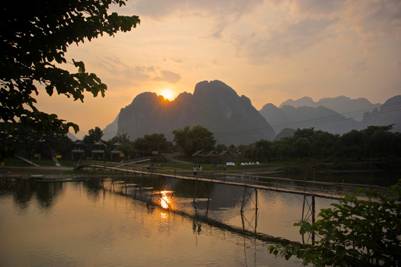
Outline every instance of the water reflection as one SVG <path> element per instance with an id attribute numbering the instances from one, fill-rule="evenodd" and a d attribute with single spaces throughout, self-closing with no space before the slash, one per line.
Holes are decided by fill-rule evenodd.
<path id="1" fill-rule="evenodd" d="M 2 179 L 0 185 L 0 189 L 1 195 L 7 196 L 8 195 L 12 195 L 15 203 L 21 210 L 26 209 L 29 205 L 32 199 L 35 198 L 37 202 L 42 209 L 47 209 L 51 208 L 54 203 L 59 195 L 63 192 L 63 182 L 38 182 L 33 180 L 15 179 Z"/>
<path id="2" fill-rule="evenodd" d="M 88 196 L 96 200 L 100 197 L 100 193 L 104 192 L 103 191 L 103 180 L 99 178 L 92 178 L 84 180 L 83 184 L 86 189 Z"/>
<path id="3" fill-rule="evenodd" d="M 29 213 L 15 216 L 6 202 L 0 199 L 0 210 L 4 219 L 0 220 L 0 234 L 5 237 L 0 240 L 0 246 L 7 249 L 0 252 L 0 265 L 13 266 L 49 266 L 54 265 L 51 259 L 57 258 L 58 266 L 76 265 L 86 265 L 89 257 L 93 265 L 112 266 L 150 266 L 167 265 L 180 266 L 207 265 L 230 266 L 255 266 L 259 264 L 274 266 L 293 266 L 294 263 L 275 258 L 268 254 L 264 243 L 256 239 L 233 235 L 231 227 L 253 231 L 258 225 L 253 222 L 255 211 L 253 207 L 258 200 L 258 193 L 253 190 L 218 185 L 159 180 L 148 177 L 138 177 L 134 179 L 89 179 L 80 183 L 55 183 L 16 181 L 0 185 L 0 192 L 8 199 L 18 202 L 14 195 L 19 194 L 26 205 L 34 201 L 41 202 L 40 209 L 54 207 L 49 214 L 35 214 L 31 208 Z M 27 222 L 31 225 L 29 231 L 22 226 Z M 162 200 L 166 202 L 166 208 L 162 208 Z M 99 202 L 102 194 L 101 205 L 92 205 Z M 22 262 L 30 258 L 32 263 Z M 267 207 L 262 205 L 259 210 Z M 57 235 L 57 239 L 50 238 Z"/>
<path id="4" fill-rule="evenodd" d="M 206 183 L 199 181 L 187 181 L 148 176 L 149 177 L 132 177 L 128 179 L 114 179 L 107 181 L 103 184 L 105 189 L 145 203 L 150 214 L 157 207 L 168 210 L 188 218 L 192 221 L 192 233 L 202 233 L 202 225 L 208 225 L 247 236 L 255 236 L 260 240 L 276 242 L 285 239 L 292 241 L 308 243 L 314 242 L 314 237 L 300 235 L 297 228 L 292 225 L 301 220 L 307 220 L 312 222 L 320 209 L 327 207 L 335 201 L 328 199 L 316 198 L 310 195 L 285 193 L 259 190 L 252 188 L 210 183 Z"/>
<path id="5" fill-rule="evenodd" d="M 17 204 L 20 209 L 24 209 L 28 207 L 29 201 L 31 200 L 35 193 L 33 188 L 32 187 L 32 183 L 23 181 L 19 181 L 15 183 L 8 183 L 7 185 L 8 193 L 12 194 L 14 198 L 15 203 Z"/>
<path id="6" fill-rule="evenodd" d="M 160 206 L 164 209 L 171 209 L 172 207 L 172 191 L 163 190 L 161 191 L 160 192 Z"/>
<path id="7" fill-rule="evenodd" d="M 42 183 L 38 183 L 35 187 L 36 197 L 40 206 L 43 208 L 50 208 L 54 203 L 59 194 L 62 192 L 63 188 L 63 183 L 61 182 L 54 182 L 50 183 L 44 182 Z"/>
<path id="8" fill-rule="evenodd" d="M 265 234 L 306 243 L 314 243 L 314 236 L 301 236 L 292 224 L 302 219 L 313 222 L 317 213 L 322 206 L 328 206 L 331 202 L 323 202 L 320 198 L 316 205 L 314 196 L 292 196 L 284 194 L 226 185 L 206 183 L 195 181 L 180 181 L 149 177 L 136 177 L 128 179 L 108 179 L 92 178 L 84 180 L 81 184 L 90 200 L 97 201 L 101 196 L 105 199 L 107 190 L 114 192 L 145 203 L 148 214 L 153 214 L 156 207 L 160 207 L 166 211 L 172 211 L 190 219 L 192 223 L 192 232 L 198 234 L 202 232 L 202 224 L 207 224 L 227 230 L 237 232 L 241 231 L 247 235 L 252 234 L 256 235 Z M 41 209 L 48 209 L 52 207 L 63 189 L 63 183 L 16 179 L 1 180 L 0 189 L 0 195 L 12 195 L 15 203 L 22 210 L 27 208 L 34 198 Z M 160 212 L 160 219 L 166 222 L 169 217 L 169 212 Z"/>
<path id="9" fill-rule="evenodd" d="M 168 216 L 168 212 L 164 211 L 161 211 L 160 214 L 161 221 L 162 220 L 164 221 L 167 220 L 169 215 Z"/>

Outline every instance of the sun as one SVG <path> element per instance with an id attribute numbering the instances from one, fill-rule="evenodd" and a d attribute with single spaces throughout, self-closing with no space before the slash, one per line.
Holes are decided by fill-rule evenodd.
<path id="1" fill-rule="evenodd" d="M 170 101 L 174 100 L 175 96 L 175 92 L 171 89 L 169 88 L 165 88 L 160 91 L 160 95 L 164 97 L 165 99 Z"/>

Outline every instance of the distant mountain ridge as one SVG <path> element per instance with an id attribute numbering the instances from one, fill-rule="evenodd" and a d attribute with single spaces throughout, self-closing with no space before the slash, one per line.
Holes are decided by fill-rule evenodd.
<path id="1" fill-rule="evenodd" d="M 338 134 L 342 134 L 355 129 L 357 130 L 365 128 L 369 126 L 382 126 L 393 125 L 393 130 L 401 133 L 401 95 L 388 99 L 383 105 L 373 104 L 364 98 L 352 99 L 344 96 L 329 98 L 324 98 L 316 102 L 311 97 L 305 97 L 295 100 L 289 100 L 285 101 L 278 107 L 270 103 L 267 104 L 259 111 L 272 126 L 276 133 L 280 133 L 283 129 L 312 128 Z M 363 116 L 358 120 L 353 118 Z M 363 110 L 367 111 L 360 115 Z M 342 113 L 335 111 L 342 110 Z"/>
<path id="2" fill-rule="evenodd" d="M 216 80 L 199 82 L 196 86 L 193 94 L 187 93 L 182 93 L 174 100 L 170 102 L 159 96 L 154 93 L 145 92 L 135 97 L 131 104 L 121 110 L 118 116 L 118 134 L 126 133 L 131 139 L 139 138 L 146 134 L 157 133 L 162 133 L 172 140 L 172 131 L 178 128 L 182 128 L 186 126 L 200 125 L 205 127 L 214 133 L 217 143 L 228 144 L 248 144 L 261 139 L 273 140 L 275 134 L 272 128 L 263 117 L 252 105 L 250 100 L 245 96 L 240 96 L 230 87 L 224 83 Z"/>
<path id="3" fill-rule="evenodd" d="M 315 102 L 311 97 L 304 97 L 294 100 L 290 99 L 283 102 L 280 107 L 284 106 L 303 107 L 317 107 L 322 106 L 332 110 L 348 118 L 351 118 L 360 122 L 363 118 L 363 116 L 366 112 L 370 112 L 376 108 L 380 107 L 380 104 L 374 104 L 365 98 L 352 98 L 344 96 L 339 96 L 337 97 L 333 97 L 323 98 Z"/>
<path id="4" fill-rule="evenodd" d="M 370 125 L 382 126 L 393 125 L 393 130 L 401 133 L 401 95 L 397 95 L 387 100 L 384 104 L 370 112 L 365 113 L 362 123 L 364 128 Z"/>
<path id="5" fill-rule="evenodd" d="M 306 128 L 310 128 L 312 127 L 316 129 L 333 133 L 340 134 L 345 133 L 353 129 L 359 129 L 361 125 L 355 119 L 347 118 L 345 116 L 325 107 L 321 106 L 314 107 L 306 106 L 295 107 L 288 105 L 277 107 L 270 103 L 264 106 L 260 111 L 260 112 L 271 125 L 277 134 L 278 133 L 287 128 L 291 129 Z"/>

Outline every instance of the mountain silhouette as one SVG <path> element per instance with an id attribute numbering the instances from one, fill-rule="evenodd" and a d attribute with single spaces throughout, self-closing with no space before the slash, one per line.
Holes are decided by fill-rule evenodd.
<path id="1" fill-rule="evenodd" d="M 118 134 L 126 133 L 133 140 L 146 134 L 159 133 L 165 134 L 170 141 L 173 137 L 172 132 L 175 129 L 187 126 L 200 125 L 207 128 L 214 133 L 217 143 L 226 144 L 248 144 L 261 139 L 273 140 L 275 134 L 272 128 L 263 117 L 252 105 L 250 100 L 245 96 L 239 96 L 231 87 L 220 81 L 204 81 L 197 83 L 193 94 L 187 93 L 182 93 L 174 101 L 169 101 L 153 93 L 147 92 L 140 94 L 126 107 L 121 110 L 118 116 Z"/>
<path id="2" fill-rule="evenodd" d="M 310 97 L 306 96 L 295 100 L 291 99 L 289 99 L 283 102 L 280 106 L 285 106 L 302 107 L 306 106 L 309 107 L 316 107 L 319 105 Z"/>
<path id="3" fill-rule="evenodd" d="M 323 98 L 316 102 L 310 97 L 305 97 L 295 100 L 290 99 L 283 102 L 280 106 L 306 107 L 317 107 L 322 106 L 332 110 L 348 118 L 351 118 L 360 122 L 363 118 L 364 113 L 369 112 L 380 106 L 380 104 L 374 104 L 365 98 L 352 98 L 344 96 L 335 97 Z"/>
<path id="4" fill-rule="evenodd" d="M 175 100 L 169 101 L 154 93 L 147 92 L 137 95 L 129 105 L 122 109 L 114 121 L 104 129 L 104 140 L 110 139 L 117 134 L 126 134 L 133 140 L 146 134 L 163 133 L 172 141 L 173 137 L 172 130 L 188 126 L 201 125 L 213 132 L 218 143 L 225 144 L 248 144 L 261 139 L 273 140 L 274 132 L 280 133 L 276 138 L 280 139 L 292 135 L 293 129 L 304 128 L 312 128 L 337 134 L 342 134 L 355 129 L 359 130 L 372 125 L 381 126 L 393 124 L 393 131 L 401 131 L 401 95 L 390 98 L 383 105 L 373 104 L 365 98 L 358 98 L 354 99 L 344 96 L 320 99 L 317 103 L 311 97 L 305 97 L 295 100 L 288 100 L 278 107 L 273 104 L 267 104 L 258 112 L 252 105 L 250 100 L 245 96 L 239 96 L 231 87 L 218 80 L 198 82 L 192 95 L 186 92 L 180 94 Z"/>
<path id="5" fill-rule="evenodd" d="M 310 128 L 312 127 L 318 130 L 326 131 L 332 133 L 341 134 L 349 131 L 353 129 L 360 129 L 360 123 L 350 118 L 347 118 L 341 114 L 322 106 L 313 107 L 305 106 L 296 107 L 288 105 L 277 107 L 275 105 L 268 103 L 260 111 L 260 112 L 273 128 L 277 134 L 286 128 L 294 129 L 301 128 Z"/>
<path id="6" fill-rule="evenodd" d="M 118 129 L 118 115 L 114 120 L 103 129 L 103 135 L 102 139 L 107 141 L 111 139 L 115 136 L 117 135 Z"/>
<path id="7" fill-rule="evenodd" d="M 393 125 L 393 130 L 401 133 L 401 95 L 397 95 L 389 99 L 381 106 L 370 112 L 365 113 L 362 123 L 364 127 L 371 126 L 369 125 L 382 126 Z"/>

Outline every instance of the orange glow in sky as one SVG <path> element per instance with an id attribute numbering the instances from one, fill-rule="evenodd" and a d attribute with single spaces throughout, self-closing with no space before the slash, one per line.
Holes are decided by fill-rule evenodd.
<path id="1" fill-rule="evenodd" d="M 160 95 L 164 97 L 165 99 L 170 101 L 174 100 L 175 96 L 175 92 L 171 89 L 169 88 L 165 88 L 160 91 Z"/>
<path id="2" fill-rule="evenodd" d="M 79 137 L 83 137 L 89 129 L 98 126 L 102 128 L 114 120 L 122 108 L 130 104 L 137 95 L 144 92 L 156 92 L 171 102 L 181 92 L 193 93 L 195 83 L 205 80 L 221 80 L 234 89 L 238 94 L 248 96 L 257 110 L 269 102 L 279 106 L 285 100 L 309 96 L 315 99 L 345 95 L 352 98 L 365 97 L 374 103 L 382 103 L 390 97 L 398 94 L 401 87 L 401 26 L 401 0 L 312 1 L 276 0 L 229 0 L 211 1 L 181 0 L 161 1 L 134 0 L 115 10 L 121 14 L 140 16 L 141 24 L 130 32 L 119 32 L 112 38 L 106 35 L 78 45 L 71 45 L 67 52 L 67 59 L 84 60 L 87 71 L 95 73 L 108 87 L 105 98 L 86 95 L 84 104 L 59 95 L 47 96 L 42 90 L 38 97 L 38 106 L 45 112 L 57 114 L 60 118 L 77 123 L 80 127 Z M 77 70 L 68 64 L 72 72 Z"/>

